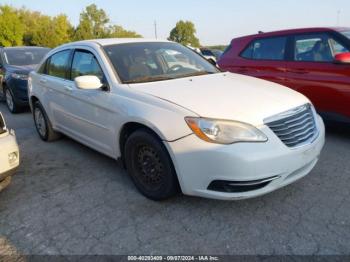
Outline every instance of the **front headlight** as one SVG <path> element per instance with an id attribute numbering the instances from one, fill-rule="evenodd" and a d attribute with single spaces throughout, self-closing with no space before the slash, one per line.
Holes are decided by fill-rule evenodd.
<path id="1" fill-rule="evenodd" d="M 222 144 L 231 144 L 239 142 L 265 142 L 268 140 L 265 134 L 258 129 L 251 125 L 245 123 L 233 121 L 213 119 L 192 117 L 186 117 L 185 119 L 188 125 L 195 134 L 201 139 L 208 142 Z"/>
<path id="2" fill-rule="evenodd" d="M 11 75 L 14 79 L 27 80 L 28 80 L 28 75 L 24 74 L 22 74 L 12 73 Z"/>

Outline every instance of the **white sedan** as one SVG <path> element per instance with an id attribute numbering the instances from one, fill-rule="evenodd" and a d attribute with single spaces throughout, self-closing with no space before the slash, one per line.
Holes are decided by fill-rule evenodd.
<path id="1" fill-rule="evenodd" d="M 56 140 L 62 133 L 110 157 L 123 160 L 129 174 L 139 191 L 150 199 L 161 200 L 172 196 L 181 190 L 184 194 L 218 199 L 231 200 L 255 197 L 278 189 L 307 175 L 317 163 L 325 138 L 325 131 L 323 122 L 308 99 L 297 92 L 276 84 L 241 75 L 221 72 L 199 55 L 187 48 L 173 42 L 141 39 L 106 39 L 75 42 L 58 47 L 50 52 L 36 72 L 31 73 L 29 81 L 29 97 L 37 132 L 44 141 Z M 168 58 L 173 54 L 177 55 L 172 59 Z"/>
<path id="2" fill-rule="evenodd" d="M 4 189 L 9 185 L 11 180 L 11 176 L 15 173 L 16 170 L 19 165 L 19 150 L 14 132 L 7 129 L 4 119 L 0 112 L 0 192 Z"/>

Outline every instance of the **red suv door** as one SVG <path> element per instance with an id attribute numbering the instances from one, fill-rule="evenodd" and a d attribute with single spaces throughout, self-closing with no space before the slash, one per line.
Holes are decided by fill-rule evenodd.
<path id="1" fill-rule="evenodd" d="M 339 118 L 336 120 L 341 120 L 342 116 L 350 117 L 350 64 L 335 64 L 334 57 L 337 53 L 350 52 L 344 43 L 333 34 L 325 32 L 326 33 L 312 33 L 296 35 L 291 38 L 292 44 L 288 46 L 294 49 L 289 53 L 291 54 L 290 61 L 286 61 L 286 80 L 285 85 L 290 87 L 306 95 L 314 104 L 318 111 L 329 114 L 329 116 Z"/>

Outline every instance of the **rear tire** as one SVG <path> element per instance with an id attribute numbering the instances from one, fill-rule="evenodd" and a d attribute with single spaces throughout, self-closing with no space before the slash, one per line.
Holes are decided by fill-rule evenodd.
<path id="1" fill-rule="evenodd" d="M 36 101 L 33 106 L 33 116 L 36 129 L 40 137 L 43 141 L 49 142 L 57 140 L 61 138 L 61 134 L 55 131 L 54 131 L 46 113 L 39 101 Z"/>
<path id="2" fill-rule="evenodd" d="M 149 199 L 158 201 L 167 199 L 175 195 L 179 192 L 179 185 L 176 173 L 169 155 L 165 147 L 158 138 L 146 129 L 140 129 L 131 134 L 127 140 L 125 146 L 125 152 L 124 152 L 126 167 L 129 174 L 138 190 Z"/>

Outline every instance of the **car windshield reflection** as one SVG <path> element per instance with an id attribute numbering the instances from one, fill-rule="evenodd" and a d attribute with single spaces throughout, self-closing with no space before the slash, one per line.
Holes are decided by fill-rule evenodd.
<path id="1" fill-rule="evenodd" d="M 43 58 L 50 50 L 51 49 L 45 48 L 9 48 L 4 51 L 4 56 L 6 63 L 10 65 L 17 66 L 35 65 L 40 63 L 40 62 Z"/>
<path id="2" fill-rule="evenodd" d="M 155 43 L 143 43 L 121 44 L 113 45 L 104 47 L 107 54 L 120 78 L 123 83 L 139 83 L 159 81 L 182 78 L 186 77 L 209 74 L 218 73 L 219 71 L 216 67 L 212 65 L 202 57 L 190 49 L 178 44 L 167 42 L 157 42 Z"/>

